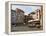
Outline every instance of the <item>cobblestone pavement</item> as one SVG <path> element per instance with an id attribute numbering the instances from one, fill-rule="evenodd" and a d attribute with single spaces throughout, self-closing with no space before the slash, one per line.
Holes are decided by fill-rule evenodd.
<path id="1" fill-rule="evenodd" d="M 26 26 L 15 26 L 17 27 L 13 26 L 12 25 L 11 31 L 14 31 L 12 32 L 17 31 L 36 31 L 34 30 L 38 31 L 36 30 L 42 30 L 42 26 L 41 28 L 32 27 Z"/>

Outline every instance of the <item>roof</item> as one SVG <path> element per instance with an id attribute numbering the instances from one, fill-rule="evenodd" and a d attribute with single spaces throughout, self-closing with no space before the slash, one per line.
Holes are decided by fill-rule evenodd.
<path id="1" fill-rule="evenodd" d="M 15 10 L 11 9 L 12 12 L 17 12 Z"/>
<path id="2" fill-rule="evenodd" d="M 35 14 L 35 12 L 30 13 L 33 14 Z"/>
<path id="3" fill-rule="evenodd" d="M 35 12 L 32 12 L 27 15 L 34 14 L 35 14 Z"/>

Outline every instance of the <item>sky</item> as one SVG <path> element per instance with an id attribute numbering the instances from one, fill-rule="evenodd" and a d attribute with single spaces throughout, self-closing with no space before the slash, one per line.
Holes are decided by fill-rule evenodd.
<path id="1" fill-rule="evenodd" d="M 40 6 L 27 6 L 23 5 L 25 6 L 21 5 L 12 5 L 12 9 L 15 10 L 17 9 L 15 8 L 18 8 L 24 11 L 25 12 L 25 16 L 26 15 L 38 9 L 42 9 L 41 8 Z"/>

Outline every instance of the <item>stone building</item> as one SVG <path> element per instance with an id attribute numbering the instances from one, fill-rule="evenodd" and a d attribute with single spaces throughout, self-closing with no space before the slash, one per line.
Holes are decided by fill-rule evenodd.
<path id="1" fill-rule="evenodd" d="M 24 11 L 20 9 L 16 8 L 16 16 L 17 20 L 16 18 L 16 23 L 24 23 Z"/>
<path id="2" fill-rule="evenodd" d="M 32 16 L 34 20 L 39 19 L 40 19 L 40 10 L 38 8 L 37 10 L 31 13 L 30 12 L 30 16 Z"/>
<path id="3" fill-rule="evenodd" d="M 11 23 L 14 24 L 16 23 L 16 11 L 15 10 L 11 10 Z"/>
<path id="4" fill-rule="evenodd" d="M 24 11 L 20 9 L 16 8 L 16 10 L 11 10 L 11 23 L 14 24 L 18 24 L 21 25 L 18 23 L 22 23 L 20 24 L 24 23 Z"/>

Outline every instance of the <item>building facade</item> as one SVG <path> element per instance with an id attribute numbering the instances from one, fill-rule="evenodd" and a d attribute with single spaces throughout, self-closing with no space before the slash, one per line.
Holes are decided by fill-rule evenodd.
<path id="1" fill-rule="evenodd" d="M 11 22 L 12 24 L 19 23 L 24 23 L 24 11 L 20 9 L 16 8 L 16 10 L 11 10 Z"/>
<path id="2" fill-rule="evenodd" d="M 16 22 L 16 11 L 12 10 L 11 11 L 11 23 L 15 24 Z"/>
<path id="3" fill-rule="evenodd" d="M 30 16 L 32 16 L 34 20 L 39 19 L 40 19 L 40 10 L 38 8 L 37 10 L 31 13 L 30 12 Z"/>
<path id="4" fill-rule="evenodd" d="M 16 8 L 16 15 L 17 13 L 16 18 L 17 18 L 16 23 L 24 23 L 24 11 L 20 9 Z"/>

